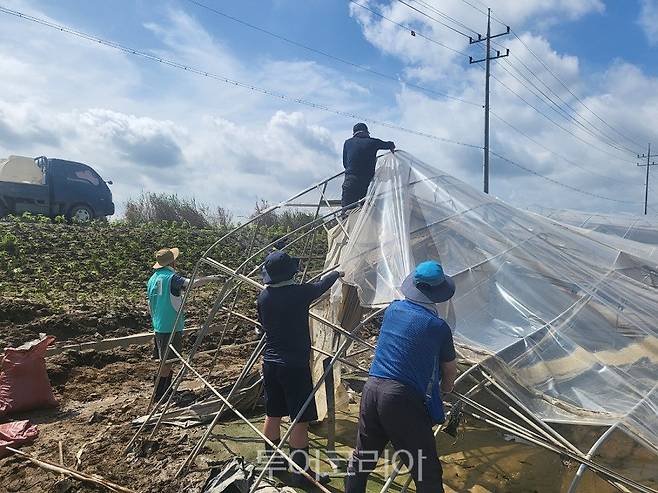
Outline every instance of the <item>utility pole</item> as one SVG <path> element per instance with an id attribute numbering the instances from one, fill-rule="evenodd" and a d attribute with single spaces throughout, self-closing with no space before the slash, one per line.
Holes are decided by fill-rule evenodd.
<path id="1" fill-rule="evenodd" d="M 647 160 L 646 164 L 637 164 L 637 166 L 642 167 L 646 167 L 645 197 L 644 202 L 644 215 L 647 215 L 648 199 L 649 178 L 650 172 L 650 167 L 658 165 L 656 162 L 651 162 L 652 158 L 658 157 L 658 154 L 651 154 L 651 145 L 649 142 L 647 154 L 637 155 L 638 159 L 645 158 L 645 156 Z"/>
<path id="2" fill-rule="evenodd" d="M 491 35 L 491 9 L 488 9 L 487 31 L 486 38 L 478 34 L 478 39 L 469 38 L 469 44 L 473 44 L 486 41 L 486 57 L 475 61 L 471 56 L 469 59 L 469 64 L 479 63 L 484 61 L 486 66 L 485 99 L 484 153 L 484 192 L 489 194 L 489 120 L 490 98 L 490 61 L 509 56 L 509 50 L 504 54 L 497 50 L 495 56 L 491 57 L 491 39 L 506 35 L 510 33 L 510 28 L 508 25 L 506 31 L 495 35 Z"/>

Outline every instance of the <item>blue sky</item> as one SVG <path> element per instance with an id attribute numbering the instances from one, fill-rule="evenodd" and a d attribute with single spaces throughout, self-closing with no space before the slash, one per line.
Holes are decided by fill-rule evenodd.
<path id="1" fill-rule="evenodd" d="M 0 95 L 0 153 L 5 154 L 45 154 L 87 162 L 115 181 L 114 192 L 119 203 L 143 190 L 173 192 L 247 213 L 259 197 L 274 202 L 340 169 L 340 148 L 355 121 L 227 85 L 131 56 L 7 15 L 0 15 L 0 64 L 5 86 Z M 482 145 L 482 109 L 437 96 L 437 91 L 481 104 L 483 73 L 464 58 L 401 29 L 344 0 L 201 1 L 230 15 L 299 42 L 399 79 L 387 80 L 277 40 L 183 0 L 162 1 L 3 0 L 0 5 L 240 81 L 451 140 Z M 491 0 L 491 7 L 593 112 L 585 108 L 512 36 L 498 39 L 514 56 L 495 63 L 491 106 L 498 116 L 526 133 L 525 138 L 494 118 L 492 122 L 492 149 L 506 157 L 569 187 L 562 187 L 503 161 L 492 161 L 492 192 L 518 206 L 536 205 L 606 211 L 636 211 L 642 196 L 642 179 L 631 152 L 610 147 L 605 140 L 642 152 L 639 144 L 656 137 L 653 119 L 658 112 L 658 67 L 654 64 L 658 49 L 658 1 L 652 0 L 605 1 L 601 0 Z M 398 146 L 476 186 L 480 185 L 482 152 L 371 124 L 373 134 L 396 141 Z M 393 0 L 358 0 L 438 41 L 480 57 L 480 47 L 468 47 L 468 40 Z M 410 2 L 434 16 L 427 3 L 483 33 L 486 18 L 461 0 Z M 545 91 L 553 91 L 562 98 L 560 111 L 533 95 L 514 74 L 523 74 Z M 508 86 L 561 125 L 560 129 L 508 91 Z M 565 110 L 586 127 L 564 117 Z M 537 76 L 524 72 L 523 63 Z"/>

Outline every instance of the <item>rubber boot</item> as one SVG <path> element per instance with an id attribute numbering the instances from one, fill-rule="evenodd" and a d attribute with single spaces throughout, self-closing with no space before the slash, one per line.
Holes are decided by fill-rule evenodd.
<path id="1" fill-rule="evenodd" d="M 154 398 L 154 402 L 159 402 L 168 387 L 167 377 L 161 376 L 159 379 Z M 158 380 L 156 375 L 154 382 L 155 384 L 155 380 Z"/>
<path id="2" fill-rule="evenodd" d="M 281 455 L 270 445 L 266 441 L 265 446 L 265 453 L 263 462 L 264 464 L 269 461 L 270 457 L 274 456 L 269 466 L 267 471 L 270 476 L 277 476 L 288 471 L 288 463 L 286 459 Z M 271 441 L 278 447 L 280 444 L 280 439 Z"/>
<path id="3" fill-rule="evenodd" d="M 328 484 L 331 480 L 328 474 L 321 473 L 317 473 L 310 468 L 309 448 L 294 448 L 290 447 L 290 455 L 294 463 L 296 464 L 319 483 L 322 485 Z M 305 476 L 293 469 L 291 481 L 292 485 L 296 487 L 312 487 L 316 485 L 308 480 Z"/>
<path id="4" fill-rule="evenodd" d="M 169 375 L 165 377 L 161 377 L 160 382 L 161 386 L 161 395 L 165 397 L 165 400 L 169 398 L 168 393 L 171 389 L 172 378 L 173 380 L 173 374 L 169 374 Z"/>

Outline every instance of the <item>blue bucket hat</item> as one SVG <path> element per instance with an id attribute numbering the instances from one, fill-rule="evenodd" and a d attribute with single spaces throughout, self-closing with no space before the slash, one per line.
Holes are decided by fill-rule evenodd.
<path id="1" fill-rule="evenodd" d="M 408 300 L 423 303 L 441 303 L 451 299 L 455 292 L 455 284 L 453 279 L 445 274 L 441 265 L 437 261 L 429 260 L 418 264 L 414 271 L 405 279 L 400 289 Z"/>
<path id="2" fill-rule="evenodd" d="M 277 250 L 269 254 L 265 260 L 262 273 L 263 280 L 265 284 L 274 284 L 292 279 L 299 269 L 300 260 L 297 258 L 290 257 L 286 252 Z"/>

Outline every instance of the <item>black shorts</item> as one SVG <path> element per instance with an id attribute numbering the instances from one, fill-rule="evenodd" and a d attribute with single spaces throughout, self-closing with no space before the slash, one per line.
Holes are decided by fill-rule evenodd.
<path id="1" fill-rule="evenodd" d="M 154 332 L 154 343 L 153 360 L 160 360 L 165 352 L 171 333 L 166 333 Z M 172 342 L 172 344 L 178 353 L 182 355 L 182 331 L 177 331 L 174 335 Z M 178 360 L 171 350 L 169 350 L 167 362 L 178 361 Z"/>
<path id="2" fill-rule="evenodd" d="M 263 370 L 264 388 L 266 404 L 266 414 L 270 417 L 277 417 L 290 416 L 291 420 L 295 418 L 303 406 L 313 389 L 311 372 L 309 367 L 287 367 L 278 363 L 263 362 Z M 318 417 L 315 399 L 312 399 L 298 422 L 308 422 L 317 421 Z"/>

